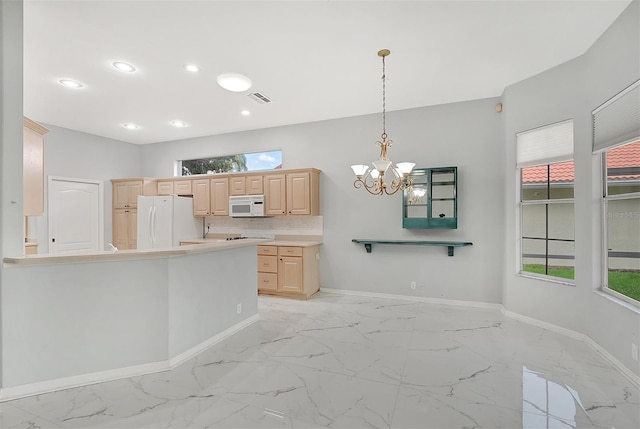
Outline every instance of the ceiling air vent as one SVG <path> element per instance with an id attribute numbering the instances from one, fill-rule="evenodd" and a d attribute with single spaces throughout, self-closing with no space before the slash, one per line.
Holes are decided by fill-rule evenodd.
<path id="1" fill-rule="evenodd" d="M 248 97 L 260 104 L 265 104 L 270 103 L 273 101 L 272 100 L 263 94 L 258 92 L 254 92 L 247 94 Z"/>

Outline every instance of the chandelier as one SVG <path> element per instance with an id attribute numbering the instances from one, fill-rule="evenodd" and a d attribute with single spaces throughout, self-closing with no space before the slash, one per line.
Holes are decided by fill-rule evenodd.
<path id="1" fill-rule="evenodd" d="M 388 150 L 393 144 L 392 140 L 387 140 L 386 127 L 386 88 L 385 57 L 391 53 L 388 49 L 383 49 L 378 52 L 378 56 L 382 57 L 382 130 L 381 139 L 375 143 L 380 147 L 379 159 L 372 162 L 373 168 L 370 169 L 367 165 L 352 165 L 351 167 L 356 177 L 354 183 L 354 187 L 358 189 L 363 188 L 373 195 L 392 195 L 399 191 L 411 187 L 412 181 L 410 174 L 415 164 L 408 162 L 397 163 L 395 168 L 391 166 L 392 161 L 388 159 Z M 385 176 L 391 167 L 391 182 L 387 183 Z"/>

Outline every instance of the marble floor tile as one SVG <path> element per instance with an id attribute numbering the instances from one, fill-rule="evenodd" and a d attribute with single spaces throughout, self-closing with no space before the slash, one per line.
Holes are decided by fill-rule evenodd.
<path id="1" fill-rule="evenodd" d="M 321 293 L 306 302 L 266 296 L 259 299 L 260 320 L 172 370 L 61 391 L 0 403 L 0 428 L 149 428 L 456 428 L 559 428 L 640 429 L 640 391 L 583 342 L 505 317 L 501 311 Z"/>

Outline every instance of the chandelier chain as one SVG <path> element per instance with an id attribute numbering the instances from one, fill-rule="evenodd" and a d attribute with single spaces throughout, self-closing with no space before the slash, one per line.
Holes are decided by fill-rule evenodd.
<path id="1" fill-rule="evenodd" d="M 383 123 L 383 132 L 381 136 L 384 142 L 387 136 L 386 131 L 386 84 L 385 61 L 385 56 L 382 56 L 382 65 L 383 63 L 382 72 L 382 85 L 383 91 L 382 90 Z"/>

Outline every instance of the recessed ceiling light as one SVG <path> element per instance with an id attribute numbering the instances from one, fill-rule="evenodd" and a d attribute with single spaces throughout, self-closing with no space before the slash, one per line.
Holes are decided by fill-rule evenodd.
<path id="1" fill-rule="evenodd" d="M 69 88 L 82 88 L 83 86 L 83 84 L 79 82 L 73 80 L 67 79 L 62 79 L 58 82 L 62 85 Z"/>
<path id="2" fill-rule="evenodd" d="M 178 120 L 173 120 L 175 121 L 171 121 L 170 124 L 175 127 L 181 128 L 183 127 L 187 127 L 187 125 L 185 122 Z"/>
<path id="3" fill-rule="evenodd" d="M 124 72 L 128 72 L 130 73 L 136 71 L 136 69 L 133 65 L 123 62 L 117 61 L 112 64 L 114 68 L 118 69 L 120 71 Z"/>
<path id="4" fill-rule="evenodd" d="M 235 92 L 242 92 L 248 90 L 252 85 L 252 81 L 247 77 L 243 75 L 236 73 L 225 73 L 217 76 L 217 83 L 223 88 L 230 91 Z"/>
<path id="5" fill-rule="evenodd" d="M 140 128 L 140 126 L 134 123 L 126 123 L 122 124 L 123 127 L 130 130 L 136 130 Z"/>
<path id="6" fill-rule="evenodd" d="M 242 116 L 250 116 L 250 114 L 251 114 L 249 110 L 242 110 L 241 113 Z"/>
<path id="7" fill-rule="evenodd" d="M 187 71 L 193 72 L 197 72 L 199 70 L 198 66 L 197 66 L 193 64 L 187 64 L 184 66 Z"/>

